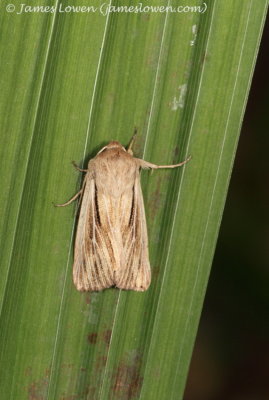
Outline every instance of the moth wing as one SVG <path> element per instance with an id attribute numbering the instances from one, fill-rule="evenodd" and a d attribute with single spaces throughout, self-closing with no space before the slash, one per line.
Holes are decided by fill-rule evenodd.
<path id="1" fill-rule="evenodd" d="M 109 252 L 109 246 L 108 239 L 103 231 L 101 224 L 98 206 L 98 195 L 94 179 L 88 172 L 85 178 L 85 187 L 79 216 L 75 244 L 73 271 L 73 280 L 76 287 L 79 291 L 99 291 L 114 285 L 113 270 L 113 261 Z"/>
<path id="2" fill-rule="evenodd" d="M 138 168 L 136 175 L 132 192 L 129 202 L 129 212 L 126 213 L 127 217 L 122 224 L 122 234 L 124 261 L 116 275 L 116 280 L 115 284 L 119 288 L 127 290 L 145 291 L 149 287 L 151 279 L 151 274 L 148 251 L 148 243 L 146 219 L 145 214 L 143 198 L 140 182 L 140 177 L 139 170 Z M 125 214 L 125 210 L 123 206 L 123 211 Z"/>

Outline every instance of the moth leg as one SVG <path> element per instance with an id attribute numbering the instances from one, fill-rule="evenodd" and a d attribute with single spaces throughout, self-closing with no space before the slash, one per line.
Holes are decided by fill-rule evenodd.
<path id="1" fill-rule="evenodd" d="M 137 128 L 135 127 L 134 133 L 128 146 L 127 151 L 129 154 L 133 155 L 132 147 L 134 143 L 135 139 L 137 135 Z"/>
<path id="2" fill-rule="evenodd" d="M 169 168 L 173 168 L 181 166 L 187 163 L 191 158 L 191 156 L 190 155 L 187 159 L 177 164 L 171 165 L 157 165 L 146 161 L 141 159 L 137 159 L 139 160 L 139 165 L 144 169 L 158 169 Z"/>
<path id="3" fill-rule="evenodd" d="M 53 204 L 57 207 L 62 207 L 66 206 L 70 204 L 80 196 L 83 194 L 85 188 L 86 182 L 86 176 L 83 181 L 82 187 L 70 200 L 65 203 L 61 204 Z M 80 202 L 82 197 L 80 197 L 79 206 L 80 204 Z"/>
<path id="4" fill-rule="evenodd" d="M 73 196 L 70 200 L 65 203 L 61 204 L 55 204 L 56 207 L 62 207 L 66 206 L 70 204 L 75 200 L 82 194 L 83 190 L 83 188 Z"/>
<path id="5" fill-rule="evenodd" d="M 78 170 L 81 172 L 86 172 L 89 170 L 85 169 L 82 169 L 79 167 L 78 166 L 73 160 L 72 162 L 73 166 Z"/>

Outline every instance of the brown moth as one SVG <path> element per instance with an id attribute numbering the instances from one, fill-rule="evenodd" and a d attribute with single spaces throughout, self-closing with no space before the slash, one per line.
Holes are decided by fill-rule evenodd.
<path id="1" fill-rule="evenodd" d="M 151 273 L 148 252 L 148 242 L 146 222 L 143 199 L 140 182 L 140 169 L 154 169 L 179 167 L 187 163 L 191 157 L 180 163 L 173 165 L 165 165 L 159 166 L 133 156 L 131 148 L 134 138 L 133 138 L 127 150 L 118 141 L 112 141 L 100 150 L 94 158 L 89 161 L 87 170 L 81 169 L 74 164 L 77 169 L 86 173 L 81 190 L 67 202 L 57 206 L 66 206 L 80 196 L 82 197 L 75 242 L 73 272 L 73 280 L 76 287 L 79 291 L 99 291 L 114 286 L 120 289 L 140 291 L 144 291 L 149 287 L 151 279 Z"/>

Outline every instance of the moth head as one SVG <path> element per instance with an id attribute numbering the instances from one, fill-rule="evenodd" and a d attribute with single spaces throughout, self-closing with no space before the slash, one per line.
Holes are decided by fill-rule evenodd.
<path id="1" fill-rule="evenodd" d="M 126 149 L 117 141 L 111 141 L 110 143 L 101 149 L 98 153 L 99 154 L 104 151 L 106 150 L 117 149 L 126 151 Z"/>

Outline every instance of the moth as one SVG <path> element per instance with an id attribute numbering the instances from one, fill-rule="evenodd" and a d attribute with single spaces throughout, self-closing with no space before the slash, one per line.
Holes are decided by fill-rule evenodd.
<path id="1" fill-rule="evenodd" d="M 81 169 L 74 162 L 74 166 L 80 171 L 86 172 L 81 190 L 65 203 L 56 206 L 66 206 L 79 197 L 81 201 L 74 250 L 73 278 L 74 284 L 79 291 L 99 291 L 114 286 L 120 289 L 140 291 L 144 291 L 149 287 L 151 280 L 151 272 L 148 251 L 148 243 L 146 219 L 140 181 L 140 169 L 149 169 L 174 168 L 184 165 L 189 161 L 190 157 L 184 161 L 174 165 L 157 165 L 138 158 L 133 157 L 132 147 L 134 139 L 133 137 L 127 149 L 116 141 L 112 141 L 100 150 L 94 158 L 89 161 L 87 169 Z"/>

